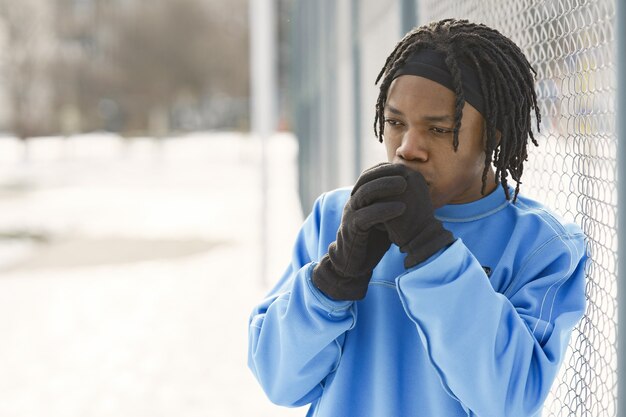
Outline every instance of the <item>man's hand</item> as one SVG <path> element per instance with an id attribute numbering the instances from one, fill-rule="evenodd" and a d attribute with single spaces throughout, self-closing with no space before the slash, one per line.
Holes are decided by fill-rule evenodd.
<path id="1" fill-rule="evenodd" d="M 407 254 L 404 264 L 407 269 L 422 262 L 454 241 L 453 235 L 442 226 L 441 222 L 434 217 L 434 210 L 430 199 L 428 186 L 423 176 L 418 172 L 411 170 L 401 165 L 404 169 L 403 176 L 408 184 L 404 192 L 393 198 L 405 205 L 405 209 L 402 214 L 385 222 L 385 226 L 392 242 L 399 246 L 401 251 Z"/>
<path id="2" fill-rule="evenodd" d="M 323 257 L 313 271 L 312 281 L 323 293 L 336 300 L 356 300 L 364 298 L 373 270 L 392 244 L 382 224 L 400 216 L 405 210 L 405 204 L 400 197 L 407 187 L 405 168 L 400 165 L 385 163 L 373 167 L 363 172 L 359 178 L 344 209 L 336 241 L 329 245 L 328 254 Z"/>

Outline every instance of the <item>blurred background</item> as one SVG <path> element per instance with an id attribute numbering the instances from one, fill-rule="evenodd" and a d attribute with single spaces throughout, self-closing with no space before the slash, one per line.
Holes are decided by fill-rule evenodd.
<path id="1" fill-rule="evenodd" d="M 304 416 L 306 409 L 285 409 L 271 405 L 247 368 L 247 318 L 254 305 L 260 301 L 287 265 L 297 229 L 319 193 L 352 183 L 361 171 L 386 157 L 373 132 L 374 104 L 378 91 L 374 81 L 390 50 L 412 26 L 447 17 L 460 17 L 488 24 L 510 37 L 524 50 L 537 72 L 537 88 L 543 119 L 539 148 L 531 148 L 522 192 L 544 202 L 560 215 L 579 224 L 589 237 L 588 311 L 573 335 L 565 364 L 547 403 L 545 416 L 617 416 L 617 402 L 617 110 L 618 94 L 626 89 L 623 75 L 618 77 L 616 24 L 619 12 L 617 0 L 462 1 L 458 0 L 152 0 L 0 0 L 0 416 Z"/>

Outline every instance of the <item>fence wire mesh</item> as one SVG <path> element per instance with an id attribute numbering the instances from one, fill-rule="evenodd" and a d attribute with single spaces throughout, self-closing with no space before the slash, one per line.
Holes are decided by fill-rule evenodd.
<path id="1" fill-rule="evenodd" d="M 587 309 L 584 317 L 572 336 L 567 356 L 544 409 L 543 416 L 611 417 L 617 414 L 617 352 L 616 348 L 617 316 L 617 180 L 616 162 L 617 146 L 615 127 L 616 83 L 615 28 L 616 0 L 423 0 L 420 9 L 421 23 L 448 17 L 466 18 L 495 28 L 512 39 L 522 48 L 537 71 L 537 89 L 543 121 L 539 139 L 540 147 L 531 150 L 524 174 L 522 192 L 543 202 L 565 218 L 577 222 L 588 236 L 590 259 L 587 266 Z"/>

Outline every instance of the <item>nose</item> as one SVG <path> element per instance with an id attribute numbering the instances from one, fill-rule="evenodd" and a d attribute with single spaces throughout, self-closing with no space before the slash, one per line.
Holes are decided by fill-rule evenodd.
<path id="1" fill-rule="evenodd" d="M 413 129 L 406 131 L 402 138 L 401 144 L 396 150 L 396 156 L 402 160 L 417 162 L 424 162 L 428 161 L 429 155 L 426 140 L 420 133 Z"/>

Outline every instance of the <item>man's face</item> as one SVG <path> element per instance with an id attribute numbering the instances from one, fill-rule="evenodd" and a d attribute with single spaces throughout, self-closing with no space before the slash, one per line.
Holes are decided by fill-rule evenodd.
<path id="1" fill-rule="evenodd" d="M 428 184 L 432 201 L 435 208 L 448 204 L 459 204 L 474 201 L 481 198 L 482 176 L 485 161 L 483 117 L 473 106 L 465 102 L 459 135 L 459 146 L 455 153 L 453 146 L 453 134 L 455 107 L 455 96 L 453 92 L 440 84 L 422 77 L 410 75 L 404 75 L 395 79 L 389 88 L 384 114 L 385 119 L 384 140 L 389 162 L 402 164 L 421 173 L 425 178 Z M 486 193 L 495 190 L 494 173 L 490 168 L 486 184 Z"/>

